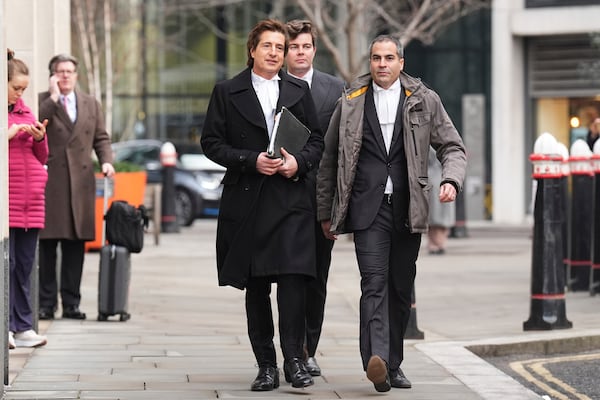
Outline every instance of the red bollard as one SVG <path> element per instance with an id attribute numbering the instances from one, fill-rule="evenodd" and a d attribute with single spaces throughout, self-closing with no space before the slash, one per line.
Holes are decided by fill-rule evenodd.
<path id="1" fill-rule="evenodd" d="M 571 147 L 571 155 L 569 159 L 572 190 L 570 213 L 569 246 L 569 253 L 567 259 L 567 286 L 570 291 L 588 291 L 590 287 L 592 219 L 593 207 L 593 190 L 594 176 L 591 164 L 591 151 L 585 140 L 577 139 Z"/>
<path id="2" fill-rule="evenodd" d="M 175 233 L 179 232 L 179 224 L 177 219 L 176 208 L 174 174 L 174 170 L 177 160 L 177 155 L 176 150 L 173 144 L 169 142 L 165 142 L 161 147 L 160 158 L 163 169 L 163 179 L 161 197 L 161 232 L 168 233 Z"/>
<path id="3" fill-rule="evenodd" d="M 529 157 L 533 164 L 533 178 L 537 180 L 534 208 L 534 221 L 532 259 L 532 270 L 530 316 L 528 320 L 523 323 L 523 330 L 547 330 L 572 328 L 572 323 L 566 319 L 566 306 L 565 301 L 563 263 L 563 243 L 562 226 L 564 215 L 561 205 L 561 165 L 562 157 L 556 153 L 556 140 L 550 134 L 544 133 L 538 139 L 534 148 L 534 153 Z"/>
<path id="4" fill-rule="evenodd" d="M 592 247 L 591 252 L 592 261 L 590 273 L 590 296 L 600 292 L 600 140 L 595 143 L 591 160 L 594 174 L 594 188 L 593 209 L 591 247 Z"/>

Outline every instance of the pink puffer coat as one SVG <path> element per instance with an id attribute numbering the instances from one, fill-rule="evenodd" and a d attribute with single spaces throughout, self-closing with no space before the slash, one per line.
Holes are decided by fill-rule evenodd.
<path id="1" fill-rule="evenodd" d="M 9 227 L 14 228 L 43 228 L 45 219 L 45 188 L 48 176 L 45 166 L 48 158 L 48 145 L 45 137 L 40 143 L 35 141 L 31 135 L 21 130 L 9 142 Z M 37 120 L 30 110 L 20 98 L 15 104 L 13 110 L 8 115 L 8 126 L 25 123 L 32 124 Z"/>

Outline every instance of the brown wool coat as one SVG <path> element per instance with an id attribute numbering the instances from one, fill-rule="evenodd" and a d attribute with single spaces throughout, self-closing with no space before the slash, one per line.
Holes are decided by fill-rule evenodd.
<path id="1" fill-rule="evenodd" d="M 92 96 L 76 91 L 77 119 L 73 124 L 63 107 L 51 99 L 49 91 L 39 95 L 39 120 L 48 119 L 47 138 L 49 147 L 48 170 L 48 182 L 46 188 L 46 214 L 45 227 L 40 233 L 40 239 L 95 240 L 95 203 L 96 189 L 92 156 L 92 151 L 96 152 L 100 164 L 113 162 L 110 138 L 105 127 L 104 116 L 99 102 Z"/>

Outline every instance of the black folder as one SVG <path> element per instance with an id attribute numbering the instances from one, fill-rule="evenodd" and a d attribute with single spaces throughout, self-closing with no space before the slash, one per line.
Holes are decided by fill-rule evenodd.
<path id="1" fill-rule="evenodd" d="M 283 158 L 280 151 L 282 147 L 288 152 L 292 154 L 300 152 L 306 143 L 311 133 L 309 128 L 296 118 L 290 110 L 283 106 L 281 110 L 275 117 L 275 122 L 269 145 L 267 151 L 269 157 L 276 158 Z"/>

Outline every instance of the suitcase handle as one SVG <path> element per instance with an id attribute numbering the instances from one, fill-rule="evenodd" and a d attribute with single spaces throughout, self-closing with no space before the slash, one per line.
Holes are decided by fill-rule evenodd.
<path id="1" fill-rule="evenodd" d="M 109 179 L 107 175 L 105 174 L 104 173 L 103 184 L 103 208 L 102 229 L 102 233 L 101 235 L 102 239 L 101 243 L 101 247 L 105 245 L 106 241 L 106 222 L 105 217 L 107 212 L 108 206 Z"/>

